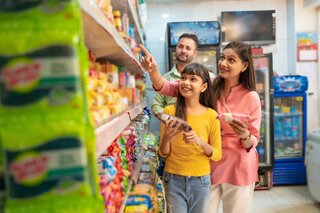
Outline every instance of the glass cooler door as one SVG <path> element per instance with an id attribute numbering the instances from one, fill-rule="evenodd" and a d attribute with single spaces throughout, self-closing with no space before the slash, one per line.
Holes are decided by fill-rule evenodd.
<path id="1" fill-rule="evenodd" d="M 303 158 L 303 123 L 303 96 L 296 96 L 278 97 L 277 98 L 275 94 L 274 103 L 274 145 L 275 159 L 298 158 Z"/>
<path id="2" fill-rule="evenodd" d="M 272 119 L 273 113 L 273 90 L 271 90 L 272 80 L 272 54 L 262 54 L 260 55 L 254 55 L 253 57 L 255 74 L 256 78 L 256 90 L 260 96 L 261 102 L 262 115 L 261 119 L 260 136 L 258 145 L 257 149 L 259 156 L 259 167 L 272 167 L 273 163 L 273 155 L 272 151 L 273 137 L 273 130 L 272 125 L 273 117 Z"/>

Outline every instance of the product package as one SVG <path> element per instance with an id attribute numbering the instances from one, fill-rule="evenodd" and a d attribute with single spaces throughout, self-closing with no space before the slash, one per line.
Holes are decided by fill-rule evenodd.
<path id="1" fill-rule="evenodd" d="M 179 130 L 185 131 L 187 132 L 192 130 L 191 126 L 185 121 L 182 119 L 175 116 L 164 114 L 166 113 L 159 113 L 154 116 L 159 119 L 162 123 L 166 124 L 167 121 L 171 119 L 177 121 L 177 122 L 179 126 Z"/>
<path id="2" fill-rule="evenodd" d="M 234 120 L 238 120 L 243 122 L 247 124 L 250 124 L 251 123 L 253 119 L 250 115 L 237 113 L 220 113 L 218 114 L 218 118 L 220 121 L 229 122 L 230 122 Z"/>
<path id="3" fill-rule="evenodd" d="M 95 136 L 93 127 L 88 118 L 88 107 L 86 89 L 86 79 L 88 67 L 87 51 L 83 41 L 81 17 L 81 12 L 77 1 L 72 0 L 58 1 L 53 0 L 25 1 L 7 1 L 2 2 L 0 9 L 0 38 L 2 42 L 0 49 L 0 139 L 2 144 L 3 166 L 5 170 L 4 179 L 6 189 L 5 202 L 5 211 L 10 213 L 35 212 L 104 212 L 103 202 L 98 189 L 98 181 L 95 157 Z"/>

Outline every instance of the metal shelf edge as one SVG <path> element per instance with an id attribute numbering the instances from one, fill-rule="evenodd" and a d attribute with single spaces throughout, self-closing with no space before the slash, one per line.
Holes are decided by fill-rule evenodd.
<path id="1" fill-rule="evenodd" d="M 100 158 L 99 157 L 112 143 L 120 134 L 130 123 L 131 121 L 129 116 L 128 113 L 123 113 L 123 114 L 118 117 L 117 117 L 105 124 L 101 126 L 95 130 L 96 138 L 96 158 Z"/>
<path id="2" fill-rule="evenodd" d="M 140 114 L 143 110 L 143 108 L 147 106 L 146 100 L 143 100 L 143 101 L 129 110 L 127 111 L 129 115 L 131 120 L 132 120 Z"/>
<path id="3" fill-rule="evenodd" d="M 80 3 L 83 13 L 83 25 L 86 43 L 87 47 L 95 54 L 97 58 L 102 58 L 109 59 L 113 63 L 123 66 L 127 67 L 131 71 L 138 73 L 144 73 L 143 69 L 140 64 L 138 60 L 133 54 L 128 46 L 115 28 L 100 10 L 97 6 L 91 4 L 85 0 L 81 0 Z"/>

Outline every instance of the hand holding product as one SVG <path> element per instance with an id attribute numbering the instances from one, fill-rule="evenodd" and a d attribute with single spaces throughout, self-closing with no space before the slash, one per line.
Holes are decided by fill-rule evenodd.
<path id="1" fill-rule="evenodd" d="M 253 120 L 253 119 L 250 115 L 237 113 L 219 113 L 218 115 L 218 119 L 221 121 L 227 122 L 229 123 L 233 121 L 234 120 L 238 120 L 243 122 L 247 124 L 251 123 Z"/>
<path id="2" fill-rule="evenodd" d="M 179 125 L 178 129 L 182 131 L 188 132 L 192 130 L 191 126 L 185 121 L 182 119 L 178 117 L 170 115 L 163 113 L 158 113 L 154 116 L 159 119 L 162 123 L 167 124 L 167 121 L 171 120 L 169 119 L 175 120 L 178 125 Z"/>

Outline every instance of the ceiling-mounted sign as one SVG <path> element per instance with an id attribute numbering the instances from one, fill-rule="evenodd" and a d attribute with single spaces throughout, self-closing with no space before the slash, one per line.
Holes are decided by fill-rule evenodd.
<path id="1" fill-rule="evenodd" d="M 302 62 L 307 62 L 318 61 L 318 52 L 317 33 L 311 32 L 298 32 L 297 35 L 297 61 Z"/>

